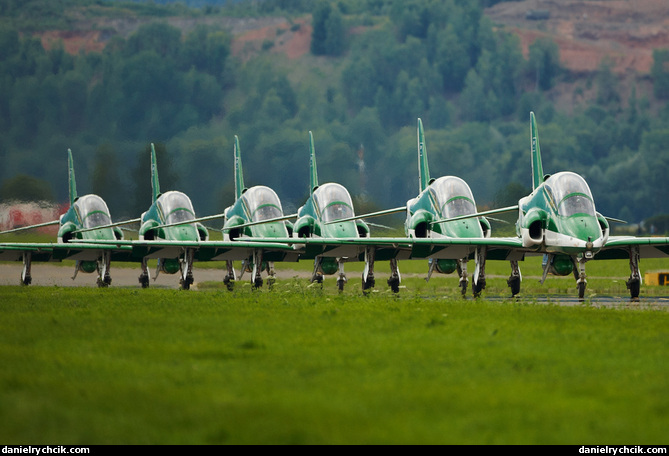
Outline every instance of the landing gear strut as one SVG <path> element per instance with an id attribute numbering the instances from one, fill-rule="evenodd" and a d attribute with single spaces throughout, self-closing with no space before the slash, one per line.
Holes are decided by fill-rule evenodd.
<path id="1" fill-rule="evenodd" d="M 314 261 L 314 268 L 312 274 L 311 283 L 315 282 L 322 285 L 323 281 L 323 274 L 321 270 L 320 263 L 322 259 L 321 257 L 316 257 Z M 342 283 L 339 290 L 343 290 L 343 285 Z M 342 273 L 343 271 L 343 265 L 342 267 Z M 340 278 L 341 280 L 341 275 Z M 345 275 L 344 278 L 345 280 Z"/>
<path id="2" fill-rule="evenodd" d="M 140 275 L 138 280 L 142 288 L 147 288 L 149 287 L 150 279 L 148 268 L 148 261 L 146 258 L 142 259 L 141 268 L 142 271 Z"/>
<path id="3" fill-rule="evenodd" d="M 223 281 L 229 291 L 232 291 L 234 287 L 234 283 L 237 279 L 235 269 L 234 271 L 233 261 L 229 260 L 226 261 L 227 274 L 225 276 Z"/>
<path id="4" fill-rule="evenodd" d="M 630 258 L 629 262 L 631 273 L 630 277 L 626 283 L 627 287 L 630 291 L 630 295 L 632 300 L 638 300 L 640 292 L 641 280 L 639 269 L 639 252 L 638 247 L 632 247 L 630 250 Z"/>
<path id="5" fill-rule="evenodd" d="M 511 274 L 507 282 L 507 283 L 511 290 L 512 296 L 516 296 L 520 291 L 521 283 L 522 279 L 521 274 L 517 260 L 510 260 L 511 270 Z"/>
<path id="6" fill-rule="evenodd" d="M 347 284 L 347 279 L 344 270 L 344 262 L 342 258 L 338 258 L 337 260 L 338 264 L 338 270 L 339 276 L 337 281 L 337 285 L 339 292 L 343 292 L 346 282 Z"/>
<path id="7" fill-rule="evenodd" d="M 391 289 L 393 293 L 399 293 L 399 286 L 401 282 L 401 278 L 398 266 L 398 261 L 395 259 L 391 259 L 390 262 L 391 275 L 387 282 Z"/>
<path id="8" fill-rule="evenodd" d="M 457 271 L 460 278 L 459 283 L 459 288 L 460 286 L 462 296 L 464 297 L 466 296 L 468 283 L 469 282 L 467 268 L 468 258 L 464 258 L 457 261 Z"/>
<path id="9" fill-rule="evenodd" d="M 476 266 L 474 275 L 474 279 L 472 289 L 474 297 L 479 297 L 482 290 L 485 289 L 486 284 L 485 273 L 486 251 L 486 247 L 484 246 L 476 250 L 475 254 L 476 256 Z"/>
<path id="10" fill-rule="evenodd" d="M 31 273 L 31 252 L 25 252 L 23 255 L 23 268 L 21 276 L 21 284 L 26 286 L 31 284 L 32 280 Z"/>
<path id="11" fill-rule="evenodd" d="M 365 250 L 365 266 L 362 277 L 362 287 L 363 293 L 375 286 L 374 269 L 375 253 L 375 249 L 372 247 L 367 247 Z"/>
<path id="12" fill-rule="evenodd" d="M 97 268 L 98 274 L 97 283 L 98 287 L 107 287 L 111 284 L 112 280 L 109 272 L 110 268 L 111 258 L 111 251 L 103 251 L 102 257 L 97 261 Z"/>
<path id="13" fill-rule="evenodd" d="M 575 268 L 574 275 L 578 274 L 577 283 L 578 295 L 579 301 L 583 301 L 584 299 L 587 283 L 585 269 L 585 264 L 586 260 L 580 256 L 576 261 L 578 268 L 577 272 Z"/>
<path id="14" fill-rule="evenodd" d="M 187 248 L 184 254 L 184 258 L 181 262 L 181 276 L 180 283 L 181 289 L 189 290 L 194 281 L 192 270 L 194 256 L 194 252 Z"/>

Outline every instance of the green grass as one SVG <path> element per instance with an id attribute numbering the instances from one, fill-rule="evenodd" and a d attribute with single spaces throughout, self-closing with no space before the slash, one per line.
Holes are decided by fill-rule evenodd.
<path id="1" fill-rule="evenodd" d="M 669 422 L 669 312 L 632 306 L 612 309 L 589 305 L 563 306 L 524 301 L 466 300 L 406 289 L 396 297 L 383 290 L 366 296 L 351 288 L 341 295 L 309 286 L 305 280 L 285 279 L 272 290 L 252 291 L 242 285 L 232 293 L 215 289 L 200 291 L 34 287 L 0 287 L 0 441 L 9 444 L 579 444 L 665 444 Z"/>

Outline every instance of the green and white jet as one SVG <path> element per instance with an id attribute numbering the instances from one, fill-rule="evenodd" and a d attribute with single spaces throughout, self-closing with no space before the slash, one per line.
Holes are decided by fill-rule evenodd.
<path id="1" fill-rule="evenodd" d="M 239 139 L 235 135 L 234 152 L 234 170 L 235 200 L 233 204 L 224 211 L 224 224 L 222 229 L 225 241 L 233 241 L 244 240 L 248 238 L 263 238 L 270 239 L 291 237 L 293 228 L 288 220 L 296 217 L 296 214 L 284 215 L 280 200 L 274 190 L 266 186 L 258 185 L 246 189 L 244 182 Z M 272 286 L 276 279 L 274 261 L 299 261 L 299 252 L 283 249 L 263 248 L 253 248 L 249 255 L 242 259 L 241 278 L 245 272 L 251 272 L 251 281 L 256 288 L 261 287 L 263 283 L 261 272 L 267 270 L 268 278 L 268 286 Z M 227 272 L 224 281 L 230 290 L 237 279 L 232 260 L 226 260 Z"/>
<path id="2" fill-rule="evenodd" d="M 142 241 L 167 241 L 164 243 L 150 248 L 151 244 L 144 244 L 141 264 L 142 272 L 139 277 L 139 281 L 143 288 L 149 287 L 148 259 L 158 259 L 157 269 L 154 278 L 155 281 L 161 271 L 168 274 L 180 273 L 180 285 L 182 289 L 189 289 L 193 282 L 193 274 L 194 248 L 179 243 L 188 242 L 208 241 L 209 236 L 208 230 L 199 222 L 192 222 L 195 218 L 195 212 L 191 201 L 187 195 L 178 191 L 169 191 L 161 194 L 158 174 L 155 147 L 151 143 L 151 167 L 152 205 L 140 216 L 139 243 L 134 244 L 135 252 L 142 249 Z"/>
<path id="3" fill-rule="evenodd" d="M 58 220 L 4 231 L 0 234 L 4 234 L 58 224 L 57 243 L 0 243 L 0 260 L 23 261 L 23 269 L 21 275 L 21 284 L 28 285 L 32 282 L 31 267 L 33 261 L 52 261 L 75 260 L 74 280 L 79 272 L 89 273 L 98 272 L 97 285 L 104 288 L 111 284 L 110 266 L 112 261 L 134 261 L 131 249 L 126 247 L 119 248 L 96 244 L 95 241 L 108 240 L 123 240 L 123 234 L 119 226 L 138 221 L 134 220 L 113 224 L 108 207 L 100 196 L 93 194 L 78 196 L 77 192 L 72 153 L 68 148 L 68 182 L 70 207 Z"/>
<path id="4" fill-rule="evenodd" d="M 387 282 L 394 291 L 398 291 L 400 280 L 399 272 L 397 268 L 398 248 L 389 244 L 377 249 L 364 243 L 370 236 L 370 229 L 367 223 L 355 216 L 352 199 L 346 188 L 337 183 L 319 184 L 318 179 L 313 135 L 310 130 L 310 196 L 299 210 L 293 228 L 293 239 L 288 241 L 300 250 L 300 259 L 315 259 L 311 282 L 323 283 L 323 275 L 339 274 L 336 284 L 341 292 L 344 288 L 347 280 L 344 270 L 344 263 L 348 261 L 366 261 L 362 276 L 362 289 L 367 290 L 375 286 L 374 267 L 374 260 L 391 260 L 391 276 Z M 362 243 L 348 243 L 348 239 L 356 239 Z"/>

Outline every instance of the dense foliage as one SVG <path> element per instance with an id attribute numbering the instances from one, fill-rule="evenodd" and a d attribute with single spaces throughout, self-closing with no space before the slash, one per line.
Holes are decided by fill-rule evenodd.
<path id="1" fill-rule="evenodd" d="M 240 137 L 246 185 L 265 184 L 277 190 L 286 211 L 298 208 L 306 197 L 308 182 L 308 130 L 314 131 L 320 180 L 344 183 L 360 205 L 357 210 L 400 206 L 417 193 L 416 146 L 416 118 L 423 118 L 432 175 L 455 174 L 468 181 L 480 207 L 509 203 L 530 186 L 529 110 L 537 114 L 545 172 L 571 170 L 583 174 L 590 184 L 600 213 L 634 222 L 669 212 L 668 156 L 669 114 L 665 104 L 669 94 L 669 50 L 657 50 L 650 78 L 654 84 L 652 93 L 623 95 L 618 78 L 606 61 L 595 74 L 578 78 L 561 67 L 558 47 L 551 40 L 536 40 L 525 57 L 515 36 L 492 24 L 482 8 L 496 2 L 457 0 L 391 0 L 341 1 L 269 0 L 258 2 L 183 2 L 164 6 L 154 2 L 65 1 L 57 11 L 47 0 L 0 1 L 0 93 L 0 183 L 23 174 L 48 182 L 59 199 L 66 198 L 66 149 L 73 149 L 80 193 L 95 192 L 107 200 L 113 215 L 135 217 L 150 204 L 145 163 L 148 143 L 156 142 L 164 152 L 161 167 L 161 188 L 178 188 L 189 194 L 199 215 L 217 213 L 232 202 L 232 147 L 234 134 Z M 280 16 L 289 18 L 284 32 L 299 30 L 305 16 L 313 27 L 310 54 L 292 61 L 272 51 L 273 43 L 266 43 L 249 59 L 233 57 L 230 32 L 211 24 L 181 29 L 166 20 L 177 15 L 201 18 Z M 76 18 L 106 16 L 137 20 L 141 25 L 133 33 L 112 35 L 102 52 L 69 54 L 61 44 L 46 49 L 32 32 L 45 28 L 79 27 Z M 569 113 L 558 110 L 552 100 L 554 89 L 566 80 L 576 87 L 574 108 Z M 594 86 L 596 97 L 579 96 Z"/>

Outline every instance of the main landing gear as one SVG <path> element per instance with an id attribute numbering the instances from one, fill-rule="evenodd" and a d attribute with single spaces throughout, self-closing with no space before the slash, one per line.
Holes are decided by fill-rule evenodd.
<path id="1" fill-rule="evenodd" d="M 511 290 L 512 297 L 516 296 L 520 292 L 521 284 L 522 279 L 521 274 L 517 260 L 510 260 L 511 270 L 511 274 L 507 282 L 508 285 Z"/>
<path id="2" fill-rule="evenodd" d="M 367 247 L 365 250 L 365 266 L 362 277 L 362 291 L 366 293 L 375 286 L 374 268 L 375 258 L 375 247 Z M 398 293 L 401 281 L 401 276 L 399 270 L 397 259 L 390 259 L 390 276 L 387 281 L 387 283 L 393 293 Z"/>
<path id="3" fill-rule="evenodd" d="M 264 282 L 261 275 L 262 271 L 265 270 L 268 275 L 267 281 L 268 287 L 271 289 L 276 281 L 276 274 L 273 261 L 263 263 L 263 255 L 262 250 L 254 250 L 252 259 L 249 261 L 248 259 L 243 261 L 241 272 L 239 279 L 241 280 L 245 272 L 251 272 L 252 274 L 251 280 L 252 286 L 256 289 L 261 288 Z M 234 270 L 232 267 L 232 262 L 228 260 L 228 272 L 224 279 L 224 282 L 227 286 L 229 290 L 232 290 L 232 282 L 236 280 Z"/>
<path id="4" fill-rule="evenodd" d="M 31 252 L 25 252 L 23 255 L 23 267 L 21 277 L 21 284 L 26 286 L 31 284 L 32 280 L 31 273 L 31 261 L 32 257 Z"/>
<path id="5" fill-rule="evenodd" d="M 640 292 L 641 278 L 639 268 L 639 260 L 640 256 L 638 247 L 632 247 L 630 250 L 630 258 L 629 262 L 631 273 L 629 278 L 626 283 L 627 288 L 630 292 L 630 296 L 632 300 L 638 300 Z"/>

